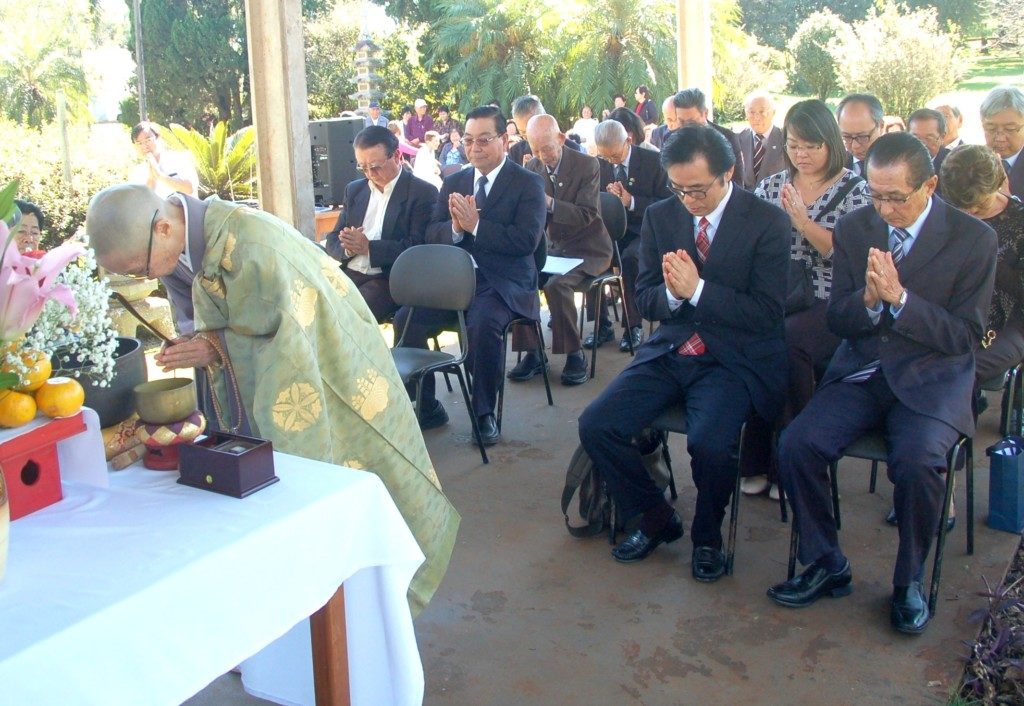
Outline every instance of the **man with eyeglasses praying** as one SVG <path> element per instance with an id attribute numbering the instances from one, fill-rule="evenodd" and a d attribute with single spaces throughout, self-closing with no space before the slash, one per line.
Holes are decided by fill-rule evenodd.
<path id="1" fill-rule="evenodd" d="M 378 321 L 382 321 L 398 309 L 390 294 L 389 270 L 401 252 L 424 241 L 425 230 L 438 194 L 437 188 L 402 168 L 398 138 L 385 127 L 373 126 L 362 129 L 356 136 L 353 144 L 357 167 L 365 176 L 346 186 L 342 210 L 334 227 L 325 237 L 325 247 L 330 254 L 342 263 L 342 269 L 356 286 Z"/>
<path id="2" fill-rule="evenodd" d="M 548 210 L 543 178 L 506 158 L 507 146 L 506 120 L 497 107 L 483 106 L 468 112 L 462 141 L 471 166 L 445 178 L 426 233 L 427 242 L 457 245 L 472 254 L 476 265 L 476 294 L 466 314 L 468 341 L 467 367 L 471 372 L 473 413 L 477 415 L 483 444 L 494 445 L 501 439 L 495 412 L 505 350 L 502 344 L 503 331 L 512 320 L 523 317 L 539 320 L 538 270 L 535 255 L 544 233 Z M 405 343 L 411 347 L 426 348 L 428 340 L 453 322 L 449 312 L 417 308 L 405 331 Z M 448 421 L 447 413 L 436 398 L 433 374 L 422 381 L 421 428 L 438 427 Z M 395 331 L 402 331 L 409 310 L 403 307 L 395 317 Z"/>
<path id="3" fill-rule="evenodd" d="M 1024 93 L 1018 88 L 1010 86 L 1001 86 L 993 89 L 986 97 L 980 107 L 982 126 L 987 146 L 996 152 L 1001 159 L 1009 181 L 1008 191 L 1013 195 L 1024 200 L 1024 159 L 1021 154 L 1024 149 Z"/>
<path id="4" fill-rule="evenodd" d="M 683 522 L 645 468 L 634 439 L 668 408 L 684 405 L 688 430 L 687 443 L 697 498 L 691 533 L 693 547 L 691 573 L 697 581 L 714 582 L 726 572 L 721 525 L 738 474 L 737 457 L 741 427 L 754 412 L 771 421 L 780 412 L 787 380 L 787 357 L 783 326 L 791 221 L 783 210 L 732 184 L 735 156 L 726 139 L 711 126 L 686 125 L 669 136 L 660 154 L 674 197 L 649 206 L 642 226 L 637 304 L 646 319 L 661 323 L 627 368 L 586 408 L 578 423 L 581 442 L 607 484 L 621 519 L 640 515 L 639 528 L 611 551 L 614 558 L 623 564 L 641 561 L 661 544 L 675 541 L 683 535 Z"/>
<path id="5" fill-rule="evenodd" d="M 179 271 L 182 256 L 190 261 L 194 278 L 191 289 L 196 333 L 164 348 L 155 359 L 165 370 L 213 366 L 213 382 L 227 425 L 271 441 L 276 450 L 377 474 L 383 481 L 426 557 L 410 584 L 409 599 L 414 616 L 427 604 L 445 573 L 459 526 L 459 516 L 442 492 L 389 349 L 361 295 L 328 254 L 289 225 L 268 212 L 213 198 L 203 202 L 184 195 L 166 201 L 144 185 L 111 186 L 92 197 L 86 219 L 87 237 L 101 267 L 123 275 L 166 278 Z M 230 390 L 230 370 L 237 381 L 237 391 Z M 236 418 L 236 399 L 243 415 Z"/>
<path id="6" fill-rule="evenodd" d="M 865 158 L 870 147 L 883 133 L 884 110 L 878 98 L 870 94 L 854 94 L 846 95 L 837 106 L 836 116 L 843 142 L 850 156 L 844 166 L 859 176 L 865 176 Z"/>
<path id="7" fill-rule="evenodd" d="M 132 171 L 127 180 L 132 183 L 145 184 L 163 198 L 178 192 L 198 197 L 199 178 L 190 154 L 166 149 L 160 136 L 159 128 L 153 123 L 141 122 L 131 129 L 131 138 L 142 161 Z"/>
<path id="8" fill-rule="evenodd" d="M 833 280 L 828 312 L 828 327 L 842 340 L 813 398 L 782 434 L 779 444 L 779 476 L 793 509 L 803 573 L 768 590 L 769 597 L 785 607 L 804 608 L 823 596 L 846 596 L 852 589 L 851 565 L 839 546 L 826 469 L 850 444 L 872 429 L 884 432 L 888 450 L 887 464 L 900 536 L 890 606 L 891 625 L 902 633 L 919 634 L 931 618 L 922 587 L 924 564 L 942 516 L 947 454 L 960 435 L 973 435 L 972 402 L 975 371 L 974 352 L 985 329 L 996 264 L 996 235 L 989 226 L 932 195 L 937 182 L 929 152 L 918 139 L 907 133 L 891 133 L 878 138 L 868 152 L 867 195 L 873 202 L 840 218 L 833 233 Z"/>

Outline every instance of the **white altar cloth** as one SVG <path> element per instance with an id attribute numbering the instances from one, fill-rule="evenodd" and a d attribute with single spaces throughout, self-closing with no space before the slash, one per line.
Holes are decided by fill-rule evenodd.
<path id="1" fill-rule="evenodd" d="M 0 587 L 0 696 L 9 704 L 133 706 L 181 703 L 216 678 L 286 634 L 301 633 L 307 617 L 324 605 L 344 582 L 352 704 L 420 704 L 423 696 L 423 674 L 405 594 L 412 576 L 424 557 L 379 478 L 371 474 L 275 453 L 276 472 L 281 481 L 243 500 L 175 484 L 177 474 L 134 468 L 111 475 L 109 488 L 66 482 L 62 501 L 11 524 L 8 572 Z M 283 703 L 313 703 L 308 640 L 289 678 Z M 280 687 L 271 678 L 257 688 Z"/>

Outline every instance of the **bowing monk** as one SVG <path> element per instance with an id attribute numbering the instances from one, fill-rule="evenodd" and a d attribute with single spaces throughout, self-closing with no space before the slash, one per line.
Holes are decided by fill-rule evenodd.
<path id="1" fill-rule="evenodd" d="M 190 277 L 196 330 L 160 351 L 156 361 L 166 369 L 214 366 L 214 387 L 226 416 L 233 400 L 226 381 L 225 355 L 234 369 L 244 419 L 224 419 L 231 426 L 242 422 L 251 434 L 271 440 L 279 451 L 375 473 L 382 479 L 427 558 L 410 585 L 409 601 L 414 616 L 426 606 L 446 571 L 461 518 L 445 496 L 429 458 L 412 407 L 372 313 L 351 281 L 339 269 L 336 261 L 286 223 L 268 213 L 213 198 L 203 201 L 178 193 L 164 200 L 145 185 L 118 185 L 100 191 L 89 204 L 86 227 L 99 264 L 113 272 L 136 277 Z"/>

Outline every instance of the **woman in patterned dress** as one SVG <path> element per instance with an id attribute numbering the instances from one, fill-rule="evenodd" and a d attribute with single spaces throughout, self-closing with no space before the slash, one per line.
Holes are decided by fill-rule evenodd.
<path id="1" fill-rule="evenodd" d="M 813 393 L 818 373 L 826 366 L 840 341 L 827 327 L 826 314 L 832 279 L 832 232 L 839 217 L 871 202 L 864 194 L 865 182 L 844 166 L 846 155 L 839 129 L 832 112 L 820 100 L 806 100 L 794 104 L 787 113 L 783 128 L 785 170 L 765 178 L 755 189 L 754 194 L 784 209 L 792 219 L 791 259 L 801 262 L 810 275 L 815 300 L 807 308 L 787 314 L 785 322 L 789 362 L 789 385 L 785 410 L 776 427 L 785 425 L 806 405 Z M 774 472 L 771 425 L 762 419 L 748 422 L 742 454 L 743 493 L 755 495 L 769 488 L 771 497 L 777 499 L 778 493 Z"/>

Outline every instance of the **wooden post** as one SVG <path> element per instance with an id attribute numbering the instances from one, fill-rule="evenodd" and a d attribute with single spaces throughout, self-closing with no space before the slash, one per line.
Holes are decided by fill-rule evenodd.
<path id="1" fill-rule="evenodd" d="M 257 174 L 262 208 L 292 225 L 309 238 L 315 236 L 311 152 L 309 133 L 301 0 L 246 0 L 246 14 L 252 111 L 258 154 Z"/>
<path id="2" fill-rule="evenodd" d="M 66 97 L 63 90 L 58 90 L 57 97 L 57 117 L 59 128 L 61 135 L 61 151 L 63 164 L 63 168 L 62 172 L 64 177 L 65 187 L 70 194 L 72 186 L 72 176 L 70 160 L 70 153 L 67 127 L 66 108 Z"/>
<path id="3" fill-rule="evenodd" d="M 348 706 L 350 702 L 350 690 L 347 651 L 347 638 L 345 626 L 345 608 L 343 587 L 340 587 L 327 604 L 310 617 L 310 622 L 315 688 L 315 700 L 317 706 Z"/>
<path id="4" fill-rule="evenodd" d="M 710 0 L 677 0 L 677 70 L 678 88 L 700 88 L 708 98 L 709 120 L 712 100 L 712 49 Z"/>
<path id="5" fill-rule="evenodd" d="M 148 114 L 146 94 L 146 83 L 144 65 L 144 60 L 140 0 L 133 0 L 133 11 L 136 57 L 137 67 L 137 79 L 139 99 L 139 116 L 140 122 L 148 121 Z"/>

